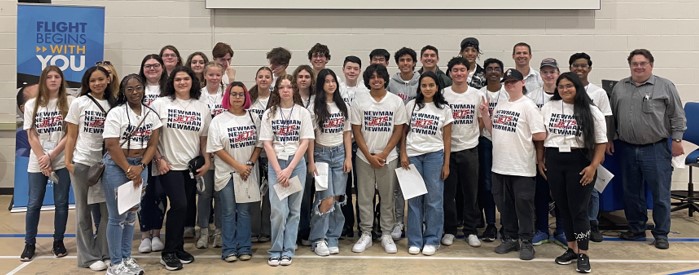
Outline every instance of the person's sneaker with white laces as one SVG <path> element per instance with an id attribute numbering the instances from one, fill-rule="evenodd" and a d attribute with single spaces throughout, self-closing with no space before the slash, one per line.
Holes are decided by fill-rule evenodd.
<path id="1" fill-rule="evenodd" d="M 156 252 L 161 251 L 164 249 L 164 244 L 158 236 L 154 236 L 151 240 L 151 248 L 152 252 Z"/>
<path id="2" fill-rule="evenodd" d="M 89 269 L 93 271 L 103 271 L 107 269 L 107 267 L 105 263 L 103 261 L 99 260 L 98 260 L 89 265 Z"/>
<path id="3" fill-rule="evenodd" d="M 381 238 L 381 242 L 383 249 L 384 247 L 385 252 L 389 254 L 393 254 L 397 253 L 397 248 L 392 238 L 392 236 L 387 235 L 383 235 Z"/>
<path id="4" fill-rule="evenodd" d="M 114 265 L 108 268 L 106 274 L 109 275 L 117 275 L 132 274 L 128 267 L 123 263 L 125 262 L 121 262 L 121 263 Z"/>
<path id="5" fill-rule="evenodd" d="M 280 258 L 278 257 L 270 257 L 267 262 L 269 266 L 275 267 L 280 265 Z"/>
<path id="6" fill-rule="evenodd" d="M 144 273 L 144 271 L 142 267 L 138 265 L 134 259 L 133 258 L 130 258 L 123 260 L 123 264 L 134 274 L 139 275 L 143 275 Z"/>
<path id="7" fill-rule="evenodd" d="M 478 236 L 474 234 L 469 234 L 467 238 L 467 240 L 468 244 L 472 247 L 479 247 L 481 246 L 481 242 Z"/>
<path id="8" fill-rule="evenodd" d="M 365 232 L 363 232 L 359 240 L 353 245 L 352 251 L 355 253 L 361 253 L 365 251 L 365 250 L 373 245 L 371 233 Z"/>
<path id="9" fill-rule="evenodd" d="M 330 246 L 332 247 L 328 247 L 328 248 L 330 255 L 334 255 L 339 254 L 340 250 L 339 252 L 339 247 L 335 246 Z"/>
<path id="10" fill-rule="evenodd" d="M 312 247 L 312 251 L 315 252 L 316 255 L 321 256 L 329 256 L 330 254 L 330 252 L 328 248 L 327 243 L 325 240 L 321 240 L 314 243 L 313 243 Z"/>
<path id="11" fill-rule="evenodd" d="M 208 228 L 202 228 L 200 231 L 199 237 L 196 243 L 195 247 L 198 249 L 204 249 L 208 248 L 208 243 L 209 239 Z"/>
<path id="12" fill-rule="evenodd" d="M 173 251 L 170 253 L 164 253 L 161 257 L 160 262 L 167 270 L 172 271 L 179 270 L 183 268 L 183 266 L 180 260 Z"/>
<path id="13" fill-rule="evenodd" d="M 416 255 L 420 253 L 420 248 L 415 246 L 411 246 L 410 248 L 409 246 L 408 253 L 412 255 Z"/>
<path id="14" fill-rule="evenodd" d="M 396 223 L 391 233 L 391 236 L 394 241 L 397 241 L 401 239 L 403 231 L 404 225 L 401 223 Z"/>
<path id="15" fill-rule="evenodd" d="M 456 237 L 452 234 L 444 234 L 444 235 L 441 240 L 441 243 L 446 246 L 448 246 L 452 245 L 455 238 Z"/>
<path id="16" fill-rule="evenodd" d="M 143 239 L 142 239 L 140 244 L 138 250 L 140 253 L 150 253 L 152 250 L 152 242 L 150 238 L 145 238 Z"/>
<path id="17" fill-rule="evenodd" d="M 437 246 L 433 245 L 425 245 L 422 250 L 422 254 L 426 256 L 430 256 L 435 254 L 438 248 Z"/>
<path id="18" fill-rule="evenodd" d="M 288 256 L 282 256 L 282 257 L 280 261 L 280 265 L 283 266 L 288 266 L 292 264 L 292 258 Z"/>

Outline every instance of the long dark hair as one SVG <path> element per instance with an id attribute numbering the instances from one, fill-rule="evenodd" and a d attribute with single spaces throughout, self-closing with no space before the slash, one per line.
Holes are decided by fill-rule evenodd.
<path id="1" fill-rule="evenodd" d="M 594 105 L 578 76 L 574 73 L 570 72 L 565 72 L 560 75 L 556 81 L 556 87 L 554 90 L 554 94 L 551 99 L 551 101 L 562 100 L 558 90 L 558 85 L 562 79 L 566 79 L 573 83 L 576 90 L 576 94 L 574 98 L 574 117 L 577 123 L 576 136 L 582 131 L 584 144 L 584 148 L 588 149 L 588 156 L 592 154 L 595 144 L 594 120 L 590 106 Z"/>
<path id="2" fill-rule="evenodd" d="M 81 83 L 81 88 L 80 97 L 85 95 L 93 93 L 92 92 L 89 86 L 90 78 L 94 72 L 99 71 L 104 74 L 109 83 L 105 89 L 103 97 L 107 100 L 110 107 L 114 107 L 116 103 L 115 95 L 112 94 L 114 85 L 116 85 L 115 81 L 111 81 L 110 75 L 107 70 L 100 66 L 93 66 L 86 71 L 82 78 Z"/>
<path id="3" fill-rule="evenodd" d="M 318 74 L 317 80 L 315 82 L 316 84 L 314 89 L 316 97 L 315 98 L 314 110 L 317 120 L 319 129 L 323 130 L 323 125 L 330 117 L 326 100 L 327 96 L 323 87 L 326 82 L 326 77 L 331 75 L 336 83 L 336 87 L 332 97 L 333 101 L 342 113 L 345 118 L 347 124 L 348 114 L 347 107 L 340 94 L 338 80 L 336 75 L 331 69 L 322 69 Z"/>
<path id="4" fill-rule="evenodd" d="M 424 100 L 424 96 L 421 90 L 421 84 L 424 78 L 428 77 L 433 79 L 437 87 L 437 91 L 433 97 L 433 102 L 437 108 L 441 109 L 448 104 L 444 97 L 442 93 L 443 85 L 435 73 L 431 71 L 428 71 L 421 74 L 419 79 L 417 91 L 417 95 L 415 101 L 415 105 L 419 106 L 418 110 L 422 109 L 425 105 Z"/>
<path id="5" fill-rule="evenodd" d="M 167 80 L 168 78 L 163 59 L 158 55 L 156 54 L 147 54 L 143 59 L 140 66 L 139 75 L 141 78 L 147 82 L 147 79 L 144 73 L 144 68 L 146 61 L 151 60 L 149 59 L 154 59 L 159 62 L 161 66 L 162 72 L 161 70 L 161 75 L 159 80 L 159 84 L 161 92 L 160 96 L 164 96 L 164 87 L 166 86 Z"/>
<path id="6" fill-rule="evenodd" d="M 254 85 L 249 91 L 251 98 L 252 103 L 254 103 L 257 99 L 259 96 L 259 89 L 257 85 Z M 269 67 L 263 66 L 258 69 L 255 75 L 255 80 L 256 82 L 257 77 L 260 72 L 264 70 L 269 72 L 272 76 L 273 78 L 273 72 Z"/>
<path id="7" fill-rule="evenodd" d="M 286 75 L 278 77 L 275 83 L 275 87 L 271 93 L 270 98 L 268 102 L 268 108 L 270 109 L 270 113 L 268 115 L 268 120 L 275 116 L 277 109 L 280 107 L 281 101 L 279 90 L 280 83 L 284 80 L 289 80 L 291 84 L 295 81 L 292 75 L 286 74 Z M 293 92 L 292 96 L 294 104 L 302 105 L 301 99 L 298 93 Z"/>
<path id="8" fill-rule="evenodd" d="M 176 97 L 176 94 L 174 86 L 174 78 L 178 72 L 184 72 L 188 74 L 192 82 L 189 94 L 191 99 L 196 99 L 198 100 L 201 94 L 201 90 L 199 82 L 194 73 L 189 67 L 181 66 L 176 66 L 173 70 L 167 81 L 166 87 L 164 91 L 164 96 L 169 96 L 173 101 Z"/>

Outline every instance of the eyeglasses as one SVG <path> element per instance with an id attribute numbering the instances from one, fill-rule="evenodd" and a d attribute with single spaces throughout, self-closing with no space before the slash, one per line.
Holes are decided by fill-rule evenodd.
<path id="1" fill-rule="evenodd" d="M 126 87 L 125 90 L 128 93 L 138 92 L 142 92 L 144 89 L 144 87 L 142 86 L 137 86 L 135 87 Z"/>
<path id="2" fill-rule="evenodd" d="M 502 72 L 502 69 L 498 67 L 486 67 L 485 70 L 487 72 Z"/>
<path id="3" fill-rule="evenodd" d="M 245 93 L 244 92 L 236 93 L 232 92 L 231 94 L 230 92 L 230 97 L 234 97 L 234 98 L 238 97 L 239 98 L 243 98 L 245 97 Z"/>
<path id="4" fill-rule="evenodd" d="M 558 90 L 573 89 L 576 87 L 572 84 L 566 84 L 564 85 L 558 85 L 557 88 Z"/>
<path id="5" fill-rule="evenodd" d="M 105 60 L 101 61 L 96 62 L 95 66 L 96 65 L 111 65 L 113 64 L 109 61 Z"/>
<path id="6" fill-rule="evenodd" d="M 144 65 L 144 69 L 157 69 L 161 67 L 162 66 L 158 63 L 154 64 L 148 64 Z"/>
<path id="7" fill-rule="evenodd" d="M 170 53 L 166 54 L 162 54 L 162 57 L 165 58 L 170 58 L 177 57 L 177 55 L 173 53 Z"/>
<path id="8" fill-rule="evenodd" d="M 645 67 L 651 63 L 645 61 L 643 62 L 631 62 L 630 65 L 632 67 Z"/>

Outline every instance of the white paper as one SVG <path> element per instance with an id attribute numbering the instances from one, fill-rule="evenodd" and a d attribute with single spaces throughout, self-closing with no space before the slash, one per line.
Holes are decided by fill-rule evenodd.
<path id="1" fill-rule="evenodd" d="M 276 183 L 274 184 L 274 188 L 280 201 L 293 194 L 302 191 L 302 186 L 298 177 L 299 176 L 297 176 L 288 180 L 288 184 L 289 183 L 287 187 L 283 187 L 280 183 Z"/>
<path id="2" fill-rule="evenodd" d="M 120 215 L 124 214 L 124 213 L 140 203 L 141 199 L 141 186 L 135 187 L 133 181 L 130 181 L 121 185 L 117 189 L 117 195 L 118 211 Z"/>
<path id="3" fill-rule="evenodd" d="M 614 176 L 611 172 L 601 165 L 597 167 L 597 175 L 594 188 L 600 193 L 602 193 L 606 187 L 609 182 L 611 181 Z"/>
<path id="4" fill-rule="evenodd" d="M 685 154 L 683 154 L 672 158 L 671 162 L 673 167 L 677 169 L 685 169 L 686 167 L 686 166 L 685 162 L 686 158 Z"/>
<path id="5" fill-rule="evenodd" d="M 327 190 L 328 186 L 328 181 L 329 167 L 328 163 L 321 162 L 317 162 L 315 163 L 316 167 L 316 175 L 314 175 L 316 192 L 317 191 L 323 191 Z"/>
<path id="6" fill-rule="evenodd" d="M 395 169 L 396 175 L 402 191 L 404 199 L 407 200 L 427 193 L 427 191 L 424 180 L 421 174 L 419 173 L 414 164 L 410 164 L 409 170 L 405 169 L 401 167 Z"/>
<path id="7" fill-rule="evenodd" d="M 244 203 L 257 202 L 261 200 L 260 195 L 260 189 L 258 183 L 249 180 L 247 181 L 242 180 L 242 179 L 238 173 L 233 173 L 233 178 L 235 198 L 236 203 Z"/>

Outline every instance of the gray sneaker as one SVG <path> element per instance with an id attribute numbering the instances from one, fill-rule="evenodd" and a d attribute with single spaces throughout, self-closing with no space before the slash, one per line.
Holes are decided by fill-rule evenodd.
<path id="1" fill-rule="evenodd" d="M 112 266 L 108 268 L 106 274 L 109 275 L 133 275 L 134 273 L 125 265 L 123 261 L 120 263 Z"/>
<path id="2" fill-rule="evenodd" d="M 518 240 L 508 239 L 503 239 L 501 244 L 496 247 L 494 251 L 498 254 L 505 254 L 514 251 L 518 251 L 520 248 L 519 242 Z"/>
<path id="3" fill-rule="evenodd" d="M 519 258 L 522 260 L 530 260 L 534 259 L 535 251 L 533 245 L 530 241 L 522 241 Z"/>
<path id="4" fill-rule="evenodd" d="M 139 266 L 133 258 L 130 258 L 123 260 L 124 265 L 134 274 L 141 275 L 145 274 L 143 268 Z"/>

